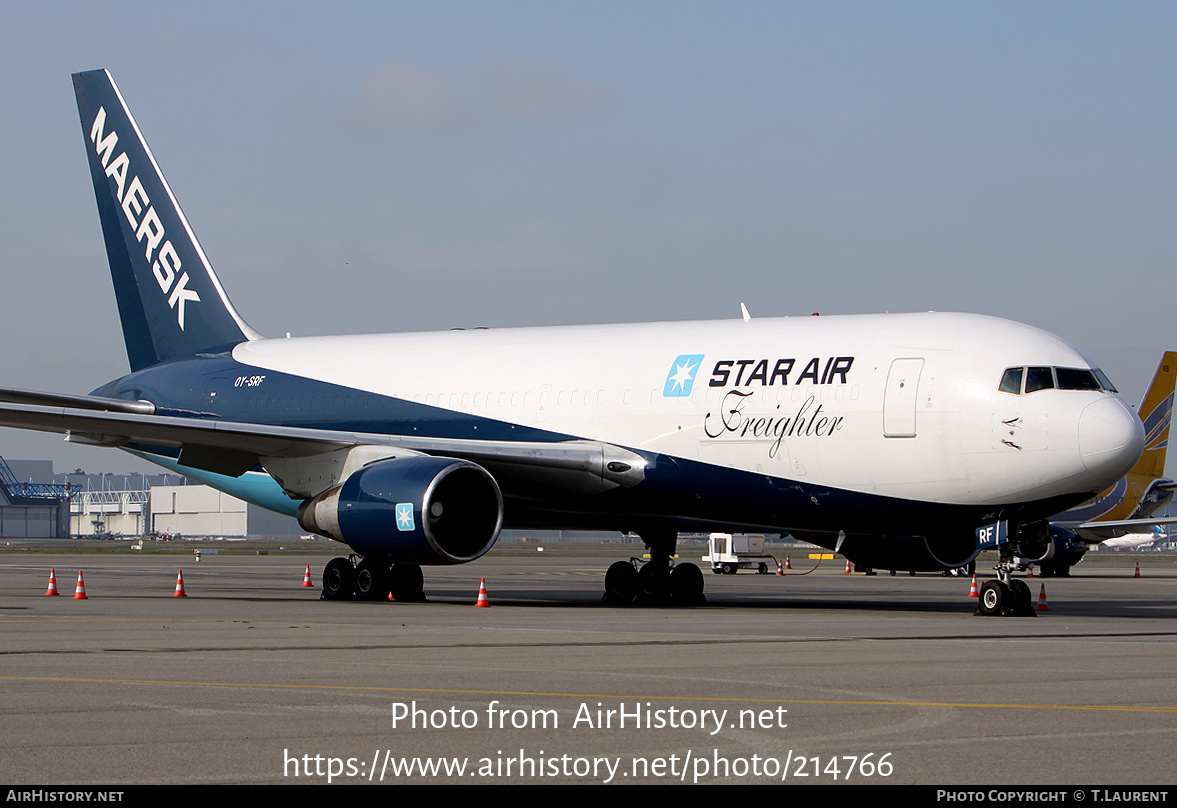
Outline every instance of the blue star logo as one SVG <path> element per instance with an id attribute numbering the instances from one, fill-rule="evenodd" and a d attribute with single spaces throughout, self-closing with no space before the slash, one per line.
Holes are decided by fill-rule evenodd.
<path id="1" fill-rule="evenodd" d="M 413 503 L 398 503 L 395 508 L 396 514 L 396 522 L 398 531 L 407 532 L 412 532 L 415 528 Z"/>
<path id="2" fill-rule="evenodd" d="M 663 393 L 665 397 L 685 397 L 691 394 L 695 378 L 705 355 L 699 355 L 681 355 L 675 359 L 667 376 Z"/>

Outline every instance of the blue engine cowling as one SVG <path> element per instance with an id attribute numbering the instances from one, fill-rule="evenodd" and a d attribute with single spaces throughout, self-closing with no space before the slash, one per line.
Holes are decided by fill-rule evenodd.
<path id="1" fill-rule="evenodd" d="M 487 470 L 473 463 L 453 458 L 420 456 L 382 460 L 357 470 L 340 484 L 304 502 L 298 510 L 298 521 L 305 529 L 347 544 L 360 555 L 382 557 L 390 561 L 423 564 L 455 564 L 471 561 L 485 554 L 495 542 L 502 526 L 503 504 L 499 486 Z"/>
<path id="2" fill-rule="evenodd" d="M 1039 563 L 1040 572 L 1044 577 L 1059 576 L 1069 576 L 1071 568 L 1082 560 L 1089 546 L 1079 538 L 1075 531 L 1061 525 L 1051 524 L 1050 529 L 1053 551 L 1050 558 Z"/>

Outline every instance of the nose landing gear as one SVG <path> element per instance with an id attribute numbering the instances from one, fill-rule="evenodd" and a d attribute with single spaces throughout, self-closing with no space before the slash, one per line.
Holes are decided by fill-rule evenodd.
<path id="1" fill-rule="evenodd" d="M 987 581 L 982 585 L 979 595 L 978 613 L 987 616 L 1036 616 L 1031 590 L 1023 580 L 1012 578 L 1011 573 L 1014 569 L 1020 569 L 1021 565 L 1003 559 L 996 567 L 1000 579 Z"/>

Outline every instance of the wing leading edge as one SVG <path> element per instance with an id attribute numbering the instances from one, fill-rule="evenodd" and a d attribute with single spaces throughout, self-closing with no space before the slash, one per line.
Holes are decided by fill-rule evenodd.
<path id="1" fill-rule="evenodd" d="M 618 446 L 587 440 L 551 442 L 486 441 L 375 434 L 155 415 L 145 412 L 148 402 L 120 402 L 116 399 L 9 391 L 0 397 L 37 399 L 92 405 L 91 409 L 20 403 L 0 403 L 0 426 L 66 434 L 70 442 L 178 454 L 179 465 L 235 477 L 260 466 L 276 478 L 292 498 L 309 498 L 339 482 L 338 475 L 365 463 L 404 455 L 432 455 L 471 460 L 501 474 L 508 486 L 557 471 L 564 474 L 561 487 L 576 493 L 606 490 L 619 486 L 632 487 L 643 479 L 646 461 L 641 455 Z M 131 411 L 111 411 L 101 406 L 132 405 Z M 349 463 L 341 459 L 355 451 Z M 322 471 L 324 465 L 339 472 Z"/>

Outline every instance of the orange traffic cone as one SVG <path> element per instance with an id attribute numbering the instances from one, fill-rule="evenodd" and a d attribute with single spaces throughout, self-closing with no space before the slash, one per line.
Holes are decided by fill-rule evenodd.
<path id="1" fill-rule="evenodd" d="M 1139 563 L 1137 560 L 1135 567 L 1135 572 L 1133 577 L 1138 578 L 1142 577 L 1140 570 Z"/>
<path id="2" fill-rule="evenodd" d="M 304 576 L 304 580 L 301 586 L 304 587 L 312 587 L 314 586 L 311 579 L 310 569 L 308 563 Z"/>
<path id="3" fill-rule="evenodd" d="M 186 593 L 184 589 L 182 574 L 182 570 L 179 570 L 177 578 L 176 585 L 173 597 L 186 597 Z"/>
<path id="4" fill-rule="evenodd" d="M 82 572 L 80 569 L 77 581 L 75 594 L 72 599 L 88 599 L 85 589 Z"/>
<path id="5" fill-rule="evenodd" d="M 1027 566 L 1027 573 L 1026 578 L 1034 578 L 1033 566 L 1032 564 Z"/>
<path id="6" fill-rule="evenodd" d="M 777 576 L 783 576 L 783 562 L 778 559 L 777 562 Z"/>
<path id="7" fill-rule="evenodd" d="M 845 568 L 844 574 L 851 574 L 851 565 L 849 560 L 847 559 L 846 563 Z"/>
<path id="8" fill-rule="evenodd" d="M 972 581 L 970 591 L 968 597 L 971 598 L 979 598 L 979 592 L 975 572 L 972 577 Z"/>
<path id="9" fill-rule="evenodd" d="M 55 574 L 55 568 L 51 568 L 51 572 L 47 590 L 44 596 L 59 596 Z"/>
<path id="10" fill-rule="evenodd" d="M 1037 611 L 1042 612 L 1050 610 L 1046 598 L 1045 589 L 1045 585 L 1041 584 L 1040 593 L 1037 606 Z"/>
<path id="11" fill-rule="evenodd" d="M 787 553 L 784 565 L 785 570 L 786 569 L 792 569 L 790 561 L 790 557 Z"/>
<path id="12" fill-rule="evenodd" d="M 480 587 L 476 604 L 476 607 L 489 607 L 490 605 L 485 583 L 485 578 L 481 578 Z"/>

